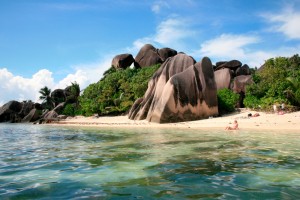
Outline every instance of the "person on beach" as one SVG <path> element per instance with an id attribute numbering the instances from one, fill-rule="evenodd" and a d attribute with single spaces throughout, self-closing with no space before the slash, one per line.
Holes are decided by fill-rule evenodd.
<path id="1" fill-rule="evenodd" d="M 235 119 L 232 127 L 230 126 L 225 127 L 225 130 L 238 130 L 238 124 L 237 120 L 236 121 Z"/>

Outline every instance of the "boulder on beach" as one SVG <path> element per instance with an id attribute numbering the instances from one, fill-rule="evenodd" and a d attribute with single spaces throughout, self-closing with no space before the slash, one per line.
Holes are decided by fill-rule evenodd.
<path id="1" fill-rule="evenodd" d="M 129 117 L 130 119 L 141 120 L 146 119 L 148 112 L 153 101 L 157 101 L 162 95 L 162 93 L 163 87 L 172 76 L 183 71 L 195 63 L 195 60 L 191 57 L 185 54 L 177 54 L 176 56 L 168 58 L 154 74 L 148 84 L 148 87 L 143 97 L 143 98 L 136 100 L 129 112 Z"/>
<path id="2" fill-rule="evenodd" d="M 1 107 L 0 108 L 0 122 L 19 122 L 21 120 L 18 114 L 22 109 L 23 105 L 22 103 L 13 100 L 8 102 Z"/>
<path id="3" fill-rule="evenodd" d="M 217 101 L 217 88 L 214 78 L 214 74 L 211 62 L 209 58 L 203 58 L 201 62 L 195 64 L 195 60 L 191 57 L 185 54 L 177 54 L 176 56 L 168 58 L 162 65 L 149 82 L 147 90 L 143 98 L 138 99 L 132 107 L 129 113 L 129 118 L 138 120 L 145 119 L 151 122 L 163 123 L 184 121 L 201 119 L 216 115 L 218 114 Z"/>

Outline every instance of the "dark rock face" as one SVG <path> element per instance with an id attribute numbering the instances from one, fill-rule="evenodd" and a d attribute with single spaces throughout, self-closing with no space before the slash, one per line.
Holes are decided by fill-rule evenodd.
<path id="1" fill-rule="evenodd" d="M 217 85 L 217 90 L 223 89 L 224 88 L 228 88 L 229 90 L 230 86 L 232 74 L 232 71 L 230 69 L 226 68 L 222 69 L 221 69 L 214 72 L 216 85 Z"/>
<path id="2" fill-rule="evenodd" d="M 162 60 L 158 53 L 158 51 L 155 47 L 150 44 L 145 44 L 140 50 L 135 58 L 135 61 L 134 66 L 137 68 L 141 68 L 151 66 L 157 64 L 162 63 Z"/>
<path id="3" fill-rule="evenodd" d="M 35 103 L 34 106 L 35 109 L 39 110 L 43 110 L 43 108 L 41 104 L 39 103 Z"/>
<path id="4" fill-rule="evenodd" d="M 162 48 L 158 50 L 158 53 L 160 57 L 162 60 L 163 63 L 167 58 L 177 55 L 177 51 L 173 49 L 169 48 Z"/>
<path id="5" fill-rule="evenodd" d="M 30 114 L 32 115 L 32 110 L 41 110 L 39 109 L 35 109 L 36 104 L 31 101 L 17 102 L 19 101 L 11 101 L 7 103 L 0 108 L 0 122 L 9 122 L 13 123 L 22 122 L 27 122 Z M 24 119 L 25 121 L 22 120 Z"/>
<path id="6" fill-rule="evenodd" d="M 222 65 L 221 63 L 223 62 L 219 62 L 218 61 L 216 70 L 218 70 L 224 68 L 228 68 L 235 71 L 236 69 L 242 66 L 242 63 L 240 61 L 236 60 L 230 60 L 232 61 L 225 62 L 224 61 Z M 219 67 L 218 65 L 219 63 Z"/>
<path id="7" fill-rule="evenodd" d="M 25 101 L 27 102 L 22 102 L 22 108 L 20 112 L 17 114 L 22 118 L 29 114 L 29 113 L 35 106 L 35 104 L 31 101 Z"/>
<path id="8" fill-rule="evenodd" d="M 163 123 L 184 121 L 205 118 L 218 114 L 217 103 L 217 88 L 215 83 L 213 70 L 211 62 L 208 58 L 203 58 L 201 63 L 195 63 L 194 59 L 184 54 L 177 54 L 176 56 L 169 58 L 163 63 L 161 67 L 154 75 L 148 85 L 148 88 L 143 98 L 137 100 L 129 113 L 129 119 L 146 119 L 151 122 Z"/>
<path id="9" fill-rule="evenodd" d="M 41 114 L 41 111 L 36 109 L 32 109 L 29 113 L 29 114 L 25 116 L 22 120 L 22 122 L 33 122 L 39 119 Z"/>
<path id="10" fill-rule="evenodd" d="M 9 102 L 3 105 L 0 109 L 0 122 L 10 122 L 14 123 L 15 122 L 19 122 L 21 120 L 18 114 L 22 109 L 23 105 L 23 104 L 17 101 L 9 101 Z"/>
<path id="11" fill-rule="evenodd" d="M 52 97 L 55 103 L 55 107 L 56 106 L 60 103 L 65 101 L 66 100 L 66 96 L 65 95 L 64 90 L 60 89 L 58 89 L 54 90 L 51 94 L 51 98 Z"/>
<path id="12" fill-rule="evenodd" d="M 227 61 L 218 61 L 220 62 L 216 62 L 216 68 L 220 66 L 221 65 L 225 64 Z"/>
<path id="13" fill-rule="evenodd" d="M 236 76 L 245 75 L 250 75 L 251 74 L 249 66 L 246 64 L 244 64 L 244 65 L 236 70 Z"/>
<path id="14" fill-rule="evenodd" d="M 117 69 L 125 69 L 131 65 L 133 62 L 134 64 L 134 59 L 132 55 L 130 54 L 119 54 L 121 55 L 117 55 L 113 58 L 112 62 L 112 66 L 116 68 Z"/>
<path id="15" fill-rule="evenodd" d="M 78 94 L 76 94 L 75 96 L 73 94 L 71 90 L 72 90 L 72 86 L 69 86 L 64 89 L 64 93 L 66 100 L 67 103 L 75 103 L 78 96 L 80 95 Z M 77 97 L 76 96 L 77 95 Z"/>

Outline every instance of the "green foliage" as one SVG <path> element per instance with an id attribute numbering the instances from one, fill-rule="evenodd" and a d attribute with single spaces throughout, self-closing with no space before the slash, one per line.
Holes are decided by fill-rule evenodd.
<path id="1" fill-rule="evenodd" d="M 50 89 L 46 86 L 42 88 L 39 91 L 39 93 L 42 95 L 38 98 L 41 100 L 45 107 L 46 108 L 50 110 L 53 108 L 54 108 L 54 102 L 51 96 L 51 89 Z"/>
<path id="2" fill-rule="evenodd" d="M 247 95 L 244 99 L 244 102 L 243 102 L 245 106 L 245 107 L 253 109 L 255 109 L 259 108 L 259 107 L 261 104 L 260 100 L 255 96 L 251 95 Z"/>
<path id="3" fill-rule="evenodd" d="M 224 89 L 218 90 L 217 96 L 218 100 L 218 106 L 220 115 L 221 114 L 231 112 L 235 110 L 235 107 L 239 99 L 239 95 L 226 88 Z"/>
<path id="4" fill-rule="evenodd" d="M 286 103 L 290 105 L 296 106 L 300 106 L 300 96 L 297 95 L 297 91 L 300 85 L 300 58 L 298 53 L 290 58 L 282 57 L 272 58 L 266 61 L 261 69 L 257 70 L 253 76 L 254 84 L 247 87 L 246 92 L 246 97 L 244 101 L 245 106 L 251 108 L 257 108 L 258 106 L 265 110 L 270 109 L 274 103 Z"/>
<path id="5" fill-rule="evenodd" d="M 63 116 L 64 115 L 70 116 L 81 115 L 81 111 L 76 104 L 76 103 L 72 104 L 66 104 L 62 112 Z"/>
<path id="6" fill-rule="evenodd" d="M 74 112 L 75 108 L 72 104 L 67 104 L 64 108 L 62 112 L 63 115 L 72 116 L 74 116 Z"/>
<path id="7" fill-rule="evenodd" d="M 143 96 L 147 88 L 148 82 L 154 73 L 161 65 L 155 65 L 155 66 L 138 69 L 134 69 L 128 68 L 124 70 L 123 69 L 117 70 L 112 67 L 104 73 L 104 77 L 98 82 L 90 85 L 85 89 L 79 99 L 81 110 L 83 115 L 89 116 L 96 113 L 100 115 L 107 114 L 116 114 L 123 113 L 129 110 L 132 105 L 136 99 Z"/>

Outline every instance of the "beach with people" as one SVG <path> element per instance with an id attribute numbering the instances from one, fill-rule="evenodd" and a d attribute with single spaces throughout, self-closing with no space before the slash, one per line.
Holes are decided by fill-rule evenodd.
<path id="1" fill-rule="evenodd" d="M 89 117 L 78 116 L 74 117 L 70 117 L 64 120 L 56 121 L 49 125 L 77 126 L 102 127 L 108 127 L 112 128 L 116 127 L 138 128 L 142 127 L 149 128 L 165 128 L 198 129 L 223 129 L 228 126 L 232 126 L 234 121 L 237 120 L 239 125 L 239 130 L 285 130 L 300 131 L 300 125 L 299 121 L 300 117 L 300 111 L 296 112 L 286 113 L 282 115 L 275 113 L 258 112 L 246 109 L 242 109 L 236 112 L 218 117 L 212 117 L 205 119 L 198 120 L 173 123 L 164 123 L 162 124 L 149 122 L 145 120 L 130 120 L 127 115 L 123 116 L 109 116 L 97 117 L 93 116 Z M 260 115 L 256 117 L 250 116 L 248 117 L 249 113 L 255 113 L 251 115 Z"/>

